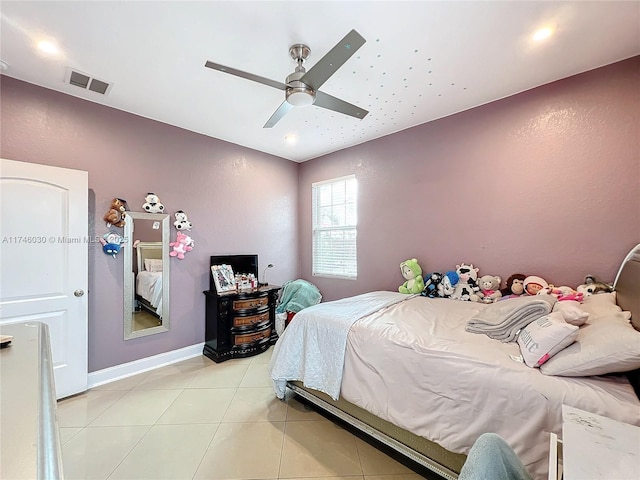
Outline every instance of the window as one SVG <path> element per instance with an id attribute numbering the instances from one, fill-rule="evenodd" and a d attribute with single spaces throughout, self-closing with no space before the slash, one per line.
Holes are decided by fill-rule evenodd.
<path id="1" fill-rule="evenodd" d="M 357 279 L 357 181 L 354 175 L 348 176 L 312 184 L 312 236 L 313 240 L 312 251 L 312 274 L 316 276 L 335 277 L 353 279 Z"/>

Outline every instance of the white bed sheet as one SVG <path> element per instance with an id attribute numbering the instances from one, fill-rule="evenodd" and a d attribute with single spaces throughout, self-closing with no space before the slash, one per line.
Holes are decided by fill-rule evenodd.
<path id="1" fill-rule="evenodd" d="M 395 292 L 380 292 L 368 293 L 335 301 L 314 305 L 299 312 L 281 336 L 275 347 L 269 367 L 270 376 L 274 383 L 274 388 L 278 398 L 284 398 L 287 380 L 299 380 L 309 387 L 326 393 L 335 400 L 339 398 L 346 345 L 349 330 L 353 323 L 370 314 L 381 310 L 398 302 L 405 301 L 411 297 Z"/>
<path id="2" fill-rule="evenodd" d="M 467 453 L 478 436 L 485 432 L 497 432 L 512 446 L 536 479 L 546 479 L 550 431 L 562 435 L 561 404 L 565 404 L 640 426 L 640 403 L 627 381 L 616 377 L 571 378 L 546 376 L 509 357 L 519 355 L 518 343 L 502 343 L 485 335 L 466 332 L 464 327 L 471 316 L 486 306 L 477 303 L 416 297 L 359 320 L 351 328 L 347 342 L 341 392 L 341 397 L 401 427 L 435 442 L 452 452 Z"/>
<path id="3" fill-rule="evenodd" d="M 158 272 L 140 271 L 136 278 L 136 293 L 148 301 L 156 310 L 157 315 L 162 319 L 162 299 L 163 295 L 162 288 L 162 272 Z"/>

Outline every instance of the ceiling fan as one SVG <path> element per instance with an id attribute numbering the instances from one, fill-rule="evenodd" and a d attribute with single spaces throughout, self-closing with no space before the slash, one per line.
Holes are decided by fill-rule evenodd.
<path id="1" fill-rule="evenodd" d="M 285 99 L 268 120 L 263 128 L 271 128 L 294 107 L 313 105 L 362 119 L 370 112 L 318 90 L 366 41 L 356 30 L 352 30 L 307 72 L 302 64 L 310 54 L 310 48 L 303 44 L 292 45 L 289 50 L 290 55 L 297 63 L 295 71 L 289 75 L 283 83 L 269 79 L 209 61 L 205 62 L 206 67 L 237 76 L 279 89 L 285 91 Z"/>

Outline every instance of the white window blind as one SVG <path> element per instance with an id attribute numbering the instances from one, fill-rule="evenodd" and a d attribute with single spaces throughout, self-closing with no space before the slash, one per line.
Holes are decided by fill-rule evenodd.
<path id="1" fill-rule="evenodd" d="M 313 230 L 312 263 L 312 272 L 314 276 L 324 276 L 356 279 L 357 275 L 357 181 L 354 175 L 348 176 L 312 184 L 312 226 Z"/>

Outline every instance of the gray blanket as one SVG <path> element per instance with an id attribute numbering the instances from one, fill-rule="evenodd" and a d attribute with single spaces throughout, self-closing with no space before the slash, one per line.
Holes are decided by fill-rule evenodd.
<path id="1" fill-rule="evenodd" d="M 518 331 L 537 319 L 550 313 L 557 299 L 550 295 L 536 295 L 504 300 L 492 304 L 472 318 L 467 323 L 466 330 L 473 333 L 481 333 L 504 342 L 511 342 L 516 340 Z"/>

